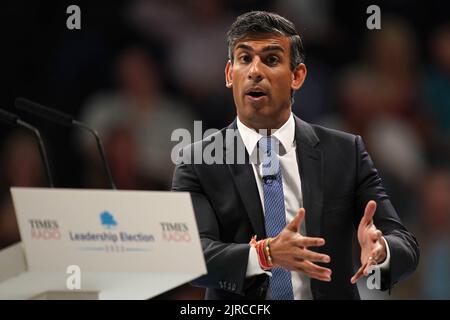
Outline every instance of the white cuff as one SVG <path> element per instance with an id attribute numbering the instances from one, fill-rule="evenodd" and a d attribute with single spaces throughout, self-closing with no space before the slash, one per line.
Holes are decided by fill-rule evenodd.
<path id="1" fill-rule="evenodd" d="M 256 248 L 252 246 L 250 246 L 250 250 L 249 252 L 247 268 L 246 273 L 246 278 L 262 274 L 267 274 L 270 276 L 272 275 L 270 271 L 266 271 L 260 267 L 259 261 L 257 253 Z"/>
<path id="2" fill-rule="evenodd" d="M 380 269 L 387 270 L 390 268 L 390 251 L 389 246 L 387 240 L 383 237 L 382 237 L 386 245 L 386 258 L 382 263 L 378 265 Z"/>

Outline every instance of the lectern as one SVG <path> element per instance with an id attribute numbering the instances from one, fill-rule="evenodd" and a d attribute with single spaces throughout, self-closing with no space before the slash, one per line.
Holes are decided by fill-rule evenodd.
<path id="1" fill-rule="evenodd" d="M 206 268 L 189 193 L 179 192 L 129 191 L 84 189 L 10 188 L 12 195 L 22 241 L 0 251 L 0 299 L 148 299 L 205 274 Z"/>

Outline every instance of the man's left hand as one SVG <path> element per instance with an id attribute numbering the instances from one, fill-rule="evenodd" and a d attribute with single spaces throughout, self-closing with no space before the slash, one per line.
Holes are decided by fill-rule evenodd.
<path id="1" fill-rule="evenodd" d="M 357 235 L 361 250 L 361 257 L 360 257 L 362 266 L 359 269 L 351 279 L 351 283 L 356 283 L 363 275 L 368 276 L 370 267 L 379 263 L 381 263 L 385 260 L 387 255 L 386 244 L 381 231 L 377 229 L 373 223 L 373 218 L 377 206 L 375 201 L 372 200 L 367 203 L 364 214 L 359 225 Z"/>

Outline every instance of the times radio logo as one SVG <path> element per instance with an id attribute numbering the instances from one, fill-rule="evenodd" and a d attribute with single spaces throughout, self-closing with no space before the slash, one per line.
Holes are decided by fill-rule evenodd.
<path id="1" fill-rule="evenodd" d="M 59 230 L 59 226 L 57 221 L 48 219 L 43 220 L 39 219 L 29 219 L 28 221 L 30 225 L 31 229 L 31 235 L 32 239 L 41 240 L 61 240 L 61 234 Z"/>
<path id="2" fill-rule="evenodd" d="M 188 226 L 184 223 L 165 222 L 161 222 L 160 224 L 162 229 L 163 235 L 163 240 L 165 241 L 184 242 L 190 242 L 191 240 L 191 235 L 190 237 Z"/>

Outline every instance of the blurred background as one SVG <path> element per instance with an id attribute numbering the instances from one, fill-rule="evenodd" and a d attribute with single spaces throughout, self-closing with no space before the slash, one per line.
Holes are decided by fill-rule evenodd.
<path id="1" fill-rule="evenodd" d="M 224 68 L 227 58 L 226 31 L 237 15 L 250 10 L 273 10 L 294 22 L 304 41 L 308 76 L 303 87 L 296 95 L 294 113 L 307 121 L 361 135 L 381 175 L 393 203 L 404 223 L 417 236 L 421 250 L 420 266 L 413 276 L 393 288 L 390 294 L 361 291 L 364 298 L 397 299 L 450 299 L 450 22 L 444 1 L 350 1 L 324 0 L 191 0 L 77 1 L 2 1 L 0 13 L 1 71 L 0 108 L 15 112 L 41 130 L 49 151 L 50 163 L 57 187 L 108 188 L 93 139 L 76 130 L 58 126 L 22 113 L 13 108 L 15 98 L 22 96 L 68 113 L 97 129 L 103 139 L 116 184 L 121 189 L 169 190 L 173 167 L 169 157 L 173 144 L 169 137 L 175 128 L 193 129 L 193 120 L 203 120 L 203 130 L 227 126 L 236 117 L 231 92 L 225 87 Z M 11 186 L 46 187 L 46 181 L 35 140 L 28 133 L 0 123 L 0 249 L 20 240 L 9 190 Z M 203 289 L 184 285 L 156 298 L 159 299 L 202 299 Z M 71 3 L 81 7 L 81 30 L 68 30 L 66 9 Z M 368 30 L 366 8 L 374 3 L 381 8 L 381 30 Z"/>

